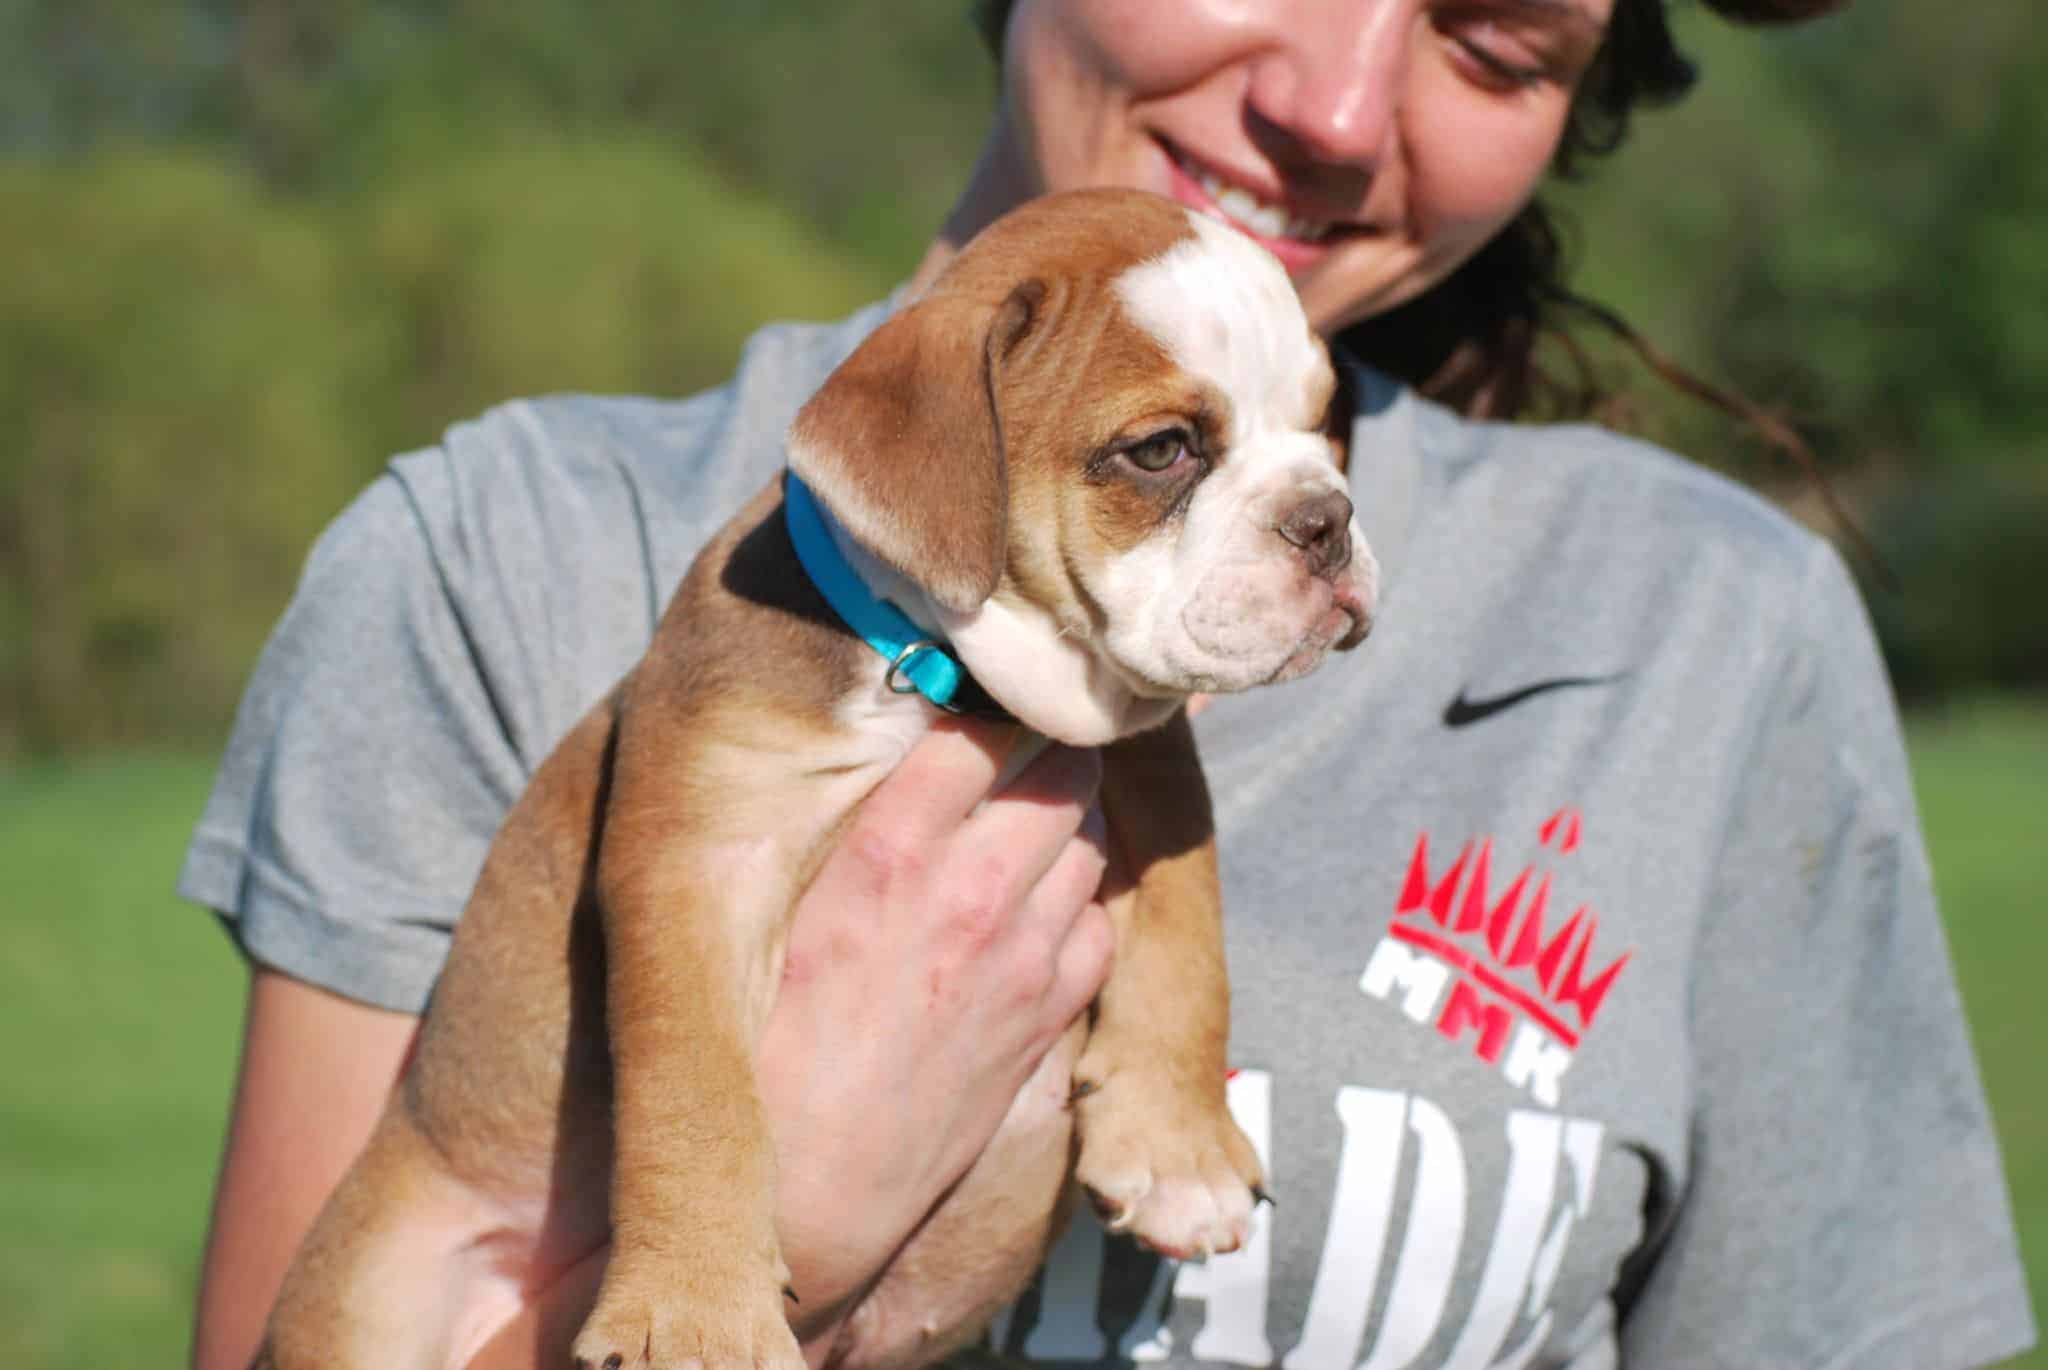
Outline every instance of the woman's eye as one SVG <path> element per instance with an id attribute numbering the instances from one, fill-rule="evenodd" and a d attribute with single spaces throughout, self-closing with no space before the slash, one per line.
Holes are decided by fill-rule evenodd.
<path id="1" fill-rule="evenodd" d="M 1513 60 L 1479 40 L 1469 37 L 1462 37 L 1457 40 L 1460 48 L 1487 82 L 1505 89 L 1518 89 L 1535 84 L 1547 74 L 1543 67 L 1523 64 Z"/>
<path id="2" fill-rule="evenodd" d="M 1519 91 L 1537 84 L 1553 75 L 1553 65 L 1540 37 L 1483 15 L 1456 12 L 1442 16 L 1438 25 L 1453 47 L 1468 77 L 1483 87 L 1503 92 Z"/>
<path id="3" fill-rule="evenodd" d="M 1134 465 L 1147 472 L 1156 473 L 1169 469 L 1187 453 L 1188 436 L 1183 430 L 1174 429 L 1147 438 L 1125 449 L 1124 455 Z"/>

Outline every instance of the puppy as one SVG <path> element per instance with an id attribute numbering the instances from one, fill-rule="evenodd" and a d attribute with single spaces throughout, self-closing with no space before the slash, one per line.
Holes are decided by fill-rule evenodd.
<path id="1" fill-rule="evenodd" d="M 884 1280 L 854 1360 L 924 1362 L 965 1342 L 1021 1286 L 1053 1237 L 1069 1172 L 1114 1225 L 1174 1255 L 1230 1251 L 1244 1239 L 1261 1171 L 1224 1105 L 1227 1004 L 1210 815 L 1182 706 L 1188 696 L 1297 677 L 1366 633 L 1377 580 L 1323 427 L 1335 378 L 1280 266 L 1240 235 L 1156 197 L 1104 190 L 1040 199 L 991 226 L 833 373 L 791 426 L 788 468 L 706 547 L 680 586 L 643 659 L 541 765 L 491 847 L 410 1063 L 365 1151 L 320 1216 L 286 1277 L 264 1353 L 277 1367 L 460 1366 L 553 1276 L 611 1240 L 600 1292 L 572 1348 L 585 1366 L 800 1365 L 775 1227 L 773 1151 L 752 1078 L 752 1055 L 779 981 L 789 912 L 848 815 L 961 690 L 979 689 L 1030 730 L 1073 745 L 1107 745 L 1102 804 L 1123 878 L 1107 894 L 1119 947 L 1111 979 L 1073 1037 L 1071 1108 L 1019 1110 Z M 892 637 L 863 620 L 878 599 L 907 618 Z"/>

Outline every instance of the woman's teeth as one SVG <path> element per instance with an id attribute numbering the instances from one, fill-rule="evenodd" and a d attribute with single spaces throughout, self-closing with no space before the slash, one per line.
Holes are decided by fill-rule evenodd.
<path id="1" fill-rule="evenodd" d="M 1330 222 L 1291 215 L 1283 207 L 1264 202 L 1242 188 L 1227 183 L 1210 173 L 1182 162 L 1182 168 L 1201 188 L 1228 218 L 1262 237 L 1314 242 L 1325 236 L 1332 226 Z"/>

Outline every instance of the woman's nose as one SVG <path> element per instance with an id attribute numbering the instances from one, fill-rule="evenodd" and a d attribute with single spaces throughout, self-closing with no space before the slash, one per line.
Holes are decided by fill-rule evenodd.
<path id="1" fill-rule="evenodd" d="M 1294 144 L 1301 159 L 1371 168 L 1387 146 L 1407 80 L 1415 0 L 1298 0 L 1279 7 L 1286 15 L 1274 30 L 1274 45 L 1254 67 L 1247 97 L 1255 119 Z"/>

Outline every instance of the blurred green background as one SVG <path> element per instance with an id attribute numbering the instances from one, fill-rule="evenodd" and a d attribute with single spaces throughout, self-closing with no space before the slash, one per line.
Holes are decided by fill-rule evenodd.
<path id="1" fill-rule="evenodd" d="M 745 334 L 771 317 L 831 317 L 886 290 L 914 261 L 974 155 L 993 87 L 962 0 L 802 0 L 660 6 L 584 0 L 0 0 L 0 485 L 0 1036 L 10 1053 L 0 1100 L 0 1359 L 11 1365 L 168 1363 L 181 1359 L 240 1008 L 241 968 L 210 920 L 167 892 L 242 682 L 317 529 L 395 453 L 510 395 L 568 389 L 684 393 L 721 379 Z M 1858 1 L 1849 14 L 1774 36 L 1729 30 L 1679 0 L 1674 15 L 1705 80 L 1675 111 L 1641 114 L 1625 151 L 1548 193 L 1571 217 L 1576 281 L 1688 365 L 1796 422 L 1899 583 L 1866 587 L 1901 692 L 1952 942 L 2008 1161 L 2039 1309 L 2048 1305 L 2048 1013 L 2035 979 L 2048 938 L 2048 404 L 2048 32 L 2027 8 Z M 1594 341 L 1631 426 L 1758 485 L 1825 530 L 1812 487 L 1738 427 L 1677 399 Z"/>

